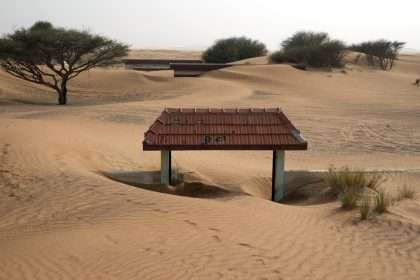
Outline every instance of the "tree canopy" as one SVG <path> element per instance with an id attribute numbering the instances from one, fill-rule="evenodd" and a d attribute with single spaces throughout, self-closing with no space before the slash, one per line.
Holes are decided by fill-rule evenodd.
<path id="1" fill-rule="evenodd" d="M 280 63 L 287 62 L 303 64 L 304 66 L 321 67 L 341 67 L 346 44 L 338 40 L 331 39 L 327 33 L 321 32 L 310 32 L 302 31 L 296 33 L 282 42 L 282 49 L 274 53 L 270 56 L 270 60 L 275 63 Z"/>
<path id="2" fill-rule="evenodd" d="M 87 31 L 82 31 L 57 27 L 48 22 L 39 21 L 34 24 L 28 29 L 22 28 L 0 38 L 0 66 L 8 73 L 18 78 L 31 82 L 47 86 L 55 90 L 58 94 L 58 102 L 61 106 L 67 103 L 67 85 L 68 81 L 76 77 L 81 73 L 98 66 L 107 66 L 119 62 L 120 58 L 127 55 L 128 51 L 128 46 L 117 41 L 98 35 L 91 34 Z"/>
<path id="3" fill-rule="evenodd" d="M 266 55 L 267 51 L 266 46 L 261 42 L 244 37 L 230 37 L 232 38 L 221 39 L 217 41 L 214 45 L 210 47 L 203 53 L 202 57 L 204 61 L 214 63 L 226 63 L 240 60 L 255 57 Z"/>
<path id="4" fill-rule="evenodd" d="M 356 51 L 361 52 L 366 54 L 368 63 L 372 66 L 379 66 L 383 70 L 391 70 L 395 63 L 395 61 L 398 57 L 399 53 L 406 43 L 402 42 L 396 41 L 391 41 L 383 39 L 379 39 L 381 40 L 363 42 L 359 44 L 350 45 L 350 49 Z"/>

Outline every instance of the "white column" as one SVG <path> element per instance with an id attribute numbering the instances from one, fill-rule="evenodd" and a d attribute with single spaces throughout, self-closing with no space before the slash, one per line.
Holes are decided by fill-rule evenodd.
<path id="1" fill-rule="evenodd" d="M 278 150 L 275 152 L 275 156 L 274 160 L 275 162 L 273 167 L 274 169 L 274 179 L 273 177 L 274 183 L 274 191 L 275 189 L 274 200 L 277 202 L 279 202 L 284 198 L 285 194 L 285 187 L 284 162 L 285 154 L 284 150 Z"/>
<path id="2" fill-rule="evenodd" d="M 160 180 L 161 184 L 168 185 L 170 184 L 170 151 L 168 150 L 162 150 L 161 153 L 161 175 Z"/>

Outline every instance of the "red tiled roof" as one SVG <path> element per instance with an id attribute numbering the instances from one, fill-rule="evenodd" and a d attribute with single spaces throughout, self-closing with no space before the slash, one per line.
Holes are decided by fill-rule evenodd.
<path id="1" fill-rule="evenodd" d="M 261 108 L 221 109 L 169 108 L 164 110 L 151 126 L 145 133 L 143 144 L 143 150 L 272 150 L 276 149 L 289 150 L 307 150 L 307 143 L 301 136 L 299 132 L 279 108 L 269 108 L 265 109 Z"/>

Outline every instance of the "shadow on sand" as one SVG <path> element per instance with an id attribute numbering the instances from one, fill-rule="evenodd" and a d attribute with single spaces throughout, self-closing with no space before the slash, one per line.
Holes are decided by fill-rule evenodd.
<path id="1" fill-rule="evenodd" d="M 325 171 L 317 171 L 298 170 L 294 171 L 287 171 L 285 175 L 286 185 L 286 195 L 284 203 L 288 204 L 301 205 L 311 205 L 327 203 L 331 202 L 336 200 L 336 197 L 330 193 L 328 188 L 324 181 Z"/>
<path id="2" fill-rule="evenodd" d="M 265 177 L 258 177 L 250 181 L 248 189 L 244 190 L 239 185 L 237 191 L 228 190 L 220 185 L 207 182 L 195 174 L 191 173 L 187 173 L 183 175 L 184 180 L 180 183 L 175 185 L 167 186 L 160 184 L 160 171 L 137 171 L 135 172 L 101 172 L 101 174 L 109 179 L 131 186 L 161 193 L 198 198 L 219 199 L 228 200 L 237 197 L 254 193 L 250 188 L 257 188 L 264 194 L 259 197 L 265 198 L 269 200 L 271 197 L 271 178 Z M 286 196 L 283 203 L 293 205 L 311 205 L 328 203 L 337 199 L 329 193 L 323 179 L 325 172 L 298 170 L 300 171 L 288 171 L 285 173 L 286 187 Z"/>
<path id="3" fill-rule="evenodd" d="M 244 194 L 226 190 L 219 186 L 205 183 L 193 176 L 187 176 L 183 182 L 176 185 L 167 186 L 160 184 L 160 171 L 138 171 L 136 172 L 101 172 L 102 175 L 112 180 L 132 186 L 151 191 L 189 197 L 200 198 L 204 198 L 231 199 L 239 195 L 244 195 Z"/>

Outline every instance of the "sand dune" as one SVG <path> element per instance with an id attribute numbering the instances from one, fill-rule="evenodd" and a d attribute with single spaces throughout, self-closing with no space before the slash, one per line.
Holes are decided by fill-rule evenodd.
<path id="1" fill-rule="evenodd" d="M 358 220 L 358 213 L 340 211 L 338 202 L 326 199 L 318 192 L 322 186 L 322 171 L 332 164 L 383 171 L 387 179 L 384 186 L 391 194 L 404 184 L 420 190 L 420 88 L 412 84 L 415 77 L 420 78 L 420 56 L 405 55 L 392 72 L 384 72 L 371 69 L 362 63 L 349 63 L 344 71 L 301 71 L 286 65 L 264 65 L 263 58 L 258 58 L 256 65 L 241 65 L 209 73 L 199 78 L 173 78 L 169 72 L 144 73 L 115 68 L 91 70 L 72 83 L 68 107 L 55 106 L 55 94 L 44 88 L 25 83 L 0 73 L 0 279 L 418 279 L 420 272 L 420 199 L 403 201 L 392 206 L 389 213 L 364 222 Z M 175 166 L 186 171 L 191 184 L 180 190 L 152 187 L 159 167 L 159 153 L 143 152 L 140 147 L 144 131 L 165 106 L 231 107 L 235 106 L 282 107 L 311 144 L 308 151 L 286 153 L 287 180 L 290 190 L 300 190 L 307 195 L 284 204 L 270 203 L 271 152 L 177 152 L 173 154 Z M 132 57 L 176 56 L 182 58 L 197 58 L 198 54 L 167 51 L 133 51 Z"/>

